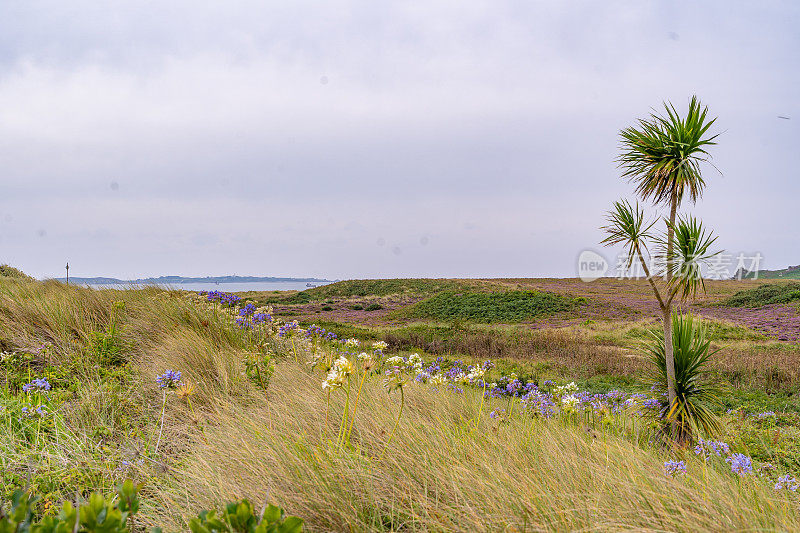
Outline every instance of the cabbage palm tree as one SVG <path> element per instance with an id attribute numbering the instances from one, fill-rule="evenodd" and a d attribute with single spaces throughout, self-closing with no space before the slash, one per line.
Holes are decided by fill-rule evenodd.
<path id="1" fill-rule="evenodd" d="M 603 242 L 608 245 L 624 244 L 631 254 L 628 267 L 634 258 L 639 260 L 658 301 L 662 316 L 665 341 L 672 338 L 672 320 L 673 300 L 678 294 L 683 299 L 695 293 L 698 287 L 703 288 L 698 265 L 709 257 L 708 249 L 714 240 L 695 219 L 676 220 L 679 206 L 687 196 L 694 203 L 703 193 L 705 185 L 699 166 L 710 159 L 706 147 L 715 144 L 716 135 L 710 136 L 706 134 L 716 119 L 708 119 L 708 107 L 703 107 L 697 97 L 691 97 L 687 114 L 683 118 L 671 103 L 664 103 L 665 115 L 651 114 L 650 118 L 639 120 L 637 125 L 621 130 L 622 154 L 617 158 L 623 176 L 636 185 L 636 192 L 642 199 L 669 208 L 669 217 L 666 223 L 666 235 L 659 240 L 662 261 L 660 272 L 651 272 L 645 261 L 643 252 L 647 250 L 647 242 L 651 237 L 652 224 L 646 225 L 642 210 L 626 202 L 617 202 L 608 217 L 609 225 L 603 228 L 610 234 Z M 671 406 L 676 406 L 674 356 L 672 342 L 665 342 L 665 358 L 668 396 Z M 654 280 L 661 272 L 666 286 L 659 289 Z"/>

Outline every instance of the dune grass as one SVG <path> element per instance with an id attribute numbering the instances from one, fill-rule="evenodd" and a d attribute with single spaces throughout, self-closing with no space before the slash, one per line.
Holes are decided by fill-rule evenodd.
<path id="1" fill-rule="evenodd" d="M 0 469 L 4 492 L 24 483 L 43 496 L 41 513 L 78 492 L 109 491 L 125 477 L 144 484 L 136 527 L 165 526 L 166 531 L 181 530 L 199 510 L 243 497 L 259 503 L 268 500 L 305 519 L 309 531 L 450 531 L 639 530 L 647 531 L 794 530 L 800 528 L 796 499 L 755 477 L 738 478 L 724 463 L 706 466 L 689 451 L 672 451 L 648 444 L 647 433 L 586 428 L 580 423 L 517 417 L 502 421 L 488 416 L 489 411 L 506 406 L 503 399 L 482 401 L 480 389 L 466 388 L 463 394 L 413 384 L 404 388 L 405 408 L 391 442 L 386 446 L 400 406 L 399 392 L 387 393 L 378 378 L 366 381 L 355 418 L 351 446 L 335 446 L 342 408 L 343 394 L 334 394 L 328 417 L 321 371 L 308 368 L 302 348 L 297 363 L 284 342 L 282 359 L 266 391 L 247 377 L 247 362 L 259 345 L 232 325 L 231 318 L 172 290 L 93 291 L 56 282 L 0 281 L 0 350 L 25 355 L 21 361 L 4 358 L 0 375 Z M 49 377 L 54 416 L 36 430 L 15 423 L 23 383 L 36 376 Z M 166 369 L 181 370 L 185 381 L 195 386 L 192 396 L 166 395 L 163 435 L 156 453 L 163 396 L 154 379 Z M 663 465 L 667 458 L 686 458 L 689 474 L 675 478 L 664 476 Z M 118 357 L 107 357 L 111 346 Z"/>
<path id="2" fill-rule="evenodd" d="M 355 424 L 354 448 L 342 450 L 331 444 L 338 429 L 335 415 L 325 424 L 326 403 L 316 375 L 291 363 L 280 365 L 267 395 L 221 403 L 201 442 L 188 451 L 182 466 L 155 494 L 165 505 L 158 518 L 175 520 L 191 505 L 210 505 L 240 494 L 257 501 L 268 495 L 305 520 L 308 527 L 316 531 L 559 531 L 577 530 L 706 531 L 755 529 L 790 530 L 800 527 L 797 507 L 755 479 L 739 479 L 724 469 L 706 467 L 687 453 L 690 474 L 672 479 L 662 472 L 667 450 L 639 446 L 625 439 L 551 421 L 513 419 L 502 424 L 485 416 L 475 425 L 481 394 L 474 391 L 459 394 L 410 386 L 406 392 L 406 410 L 386 456 L 378 458 L 397 414 L 398 398 L 374 382 L 365 387 Z M 336 402 L 331 412 L 341 413 L 341 402 Z"/>
<path id="3" fill-rule="evenodd" d="M 99 291 L 54 282 L 22 282 L 0 281 L 0 379 L 0 481 L 6 497 L 13 486 L 26 485 L 44 497 L 43 507 L 74 496 L 76 490 L 109 492 L 129 473 L 146 482 L 167 463 L 172 453 L 184 449 L 187 426 L 196 423 L 187 417 L 166 425 L 166 456 L 152 455 L 159 419 L 160 395 L 152 380 L 164 369 L 161 359 L 174 350 L 195 358 L 195 373 L 201 387 L 193 398 L 197 414 L 217 396 L 233 397 L 243 379 L 240 360 L 246 352 L 246 341 L 239 333 L 187 300 L 183 294 L 156 289 Z M 48 379 L 52 386 L 45 403 L 53 415 L 23 424 L 17 419 L 24 404 L 41 401 L 22 393 L 22 386 L 36 377 Z M 214 368 L 209 354 L 222 354 L 228 363 Z M 116 313 L 117 330 L 111 328 Z"/>
<path id="4" fill-rule="evenodd" d="M 29 281 L 33 279 L 20 270 L 16 268 L 6 264 L 0 264 L 0 277 L 4 277 L 9 278 L 27 280 Z"/>

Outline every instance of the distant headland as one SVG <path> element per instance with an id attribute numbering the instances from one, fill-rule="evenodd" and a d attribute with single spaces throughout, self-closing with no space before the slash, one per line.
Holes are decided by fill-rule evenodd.
<path id="1" fill-rule="evenodd" d="M 70 283 L 85 285 L 133 285 L 137 284 L 148 285 L 171 285 L 205 283 L 221 284 L 230 283 L 243 283 L 286 282 L 331 283 L 331 280 L 309 277 L 274 277 L 240 276 L 226 276 L 188 277 L 180 276 L 166 276 L 132 279 L 134 280 L 125 280 L 108 277 L 69 277 Z M 63 282 L 67 279 L 62 277 L 56 279 Z"/>

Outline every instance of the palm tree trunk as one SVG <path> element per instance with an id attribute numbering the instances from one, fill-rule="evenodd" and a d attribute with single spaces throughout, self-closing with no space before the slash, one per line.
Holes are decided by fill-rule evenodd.
<path id="1" fill-rule="evenodd" d="M 672 299 L 668 297 L 663 312 L 663 321 L 665 348 L 665 358 L 667 378 L 668 397 L 671 410 L 675 406 L 676 394 L 674 355 L 672 336 Z M 670 226 L 668 227 L 667 244 L 667 267 L 666 276 L 668 284 L 672 277 L 672 272 L 671 263 L 673 259 L 674 241 L 674 226 L 676 217 L 677 205 L 677 192 L 673 189 L 670 201 Z"/>

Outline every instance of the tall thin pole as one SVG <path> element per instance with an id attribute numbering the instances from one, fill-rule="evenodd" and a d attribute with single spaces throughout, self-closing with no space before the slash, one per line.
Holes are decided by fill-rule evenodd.
<path id="1" fill-rule="evenodd" d="M 69 284 L 69 264 L 67 261 L 66 268 L 66 283 Z"/>

